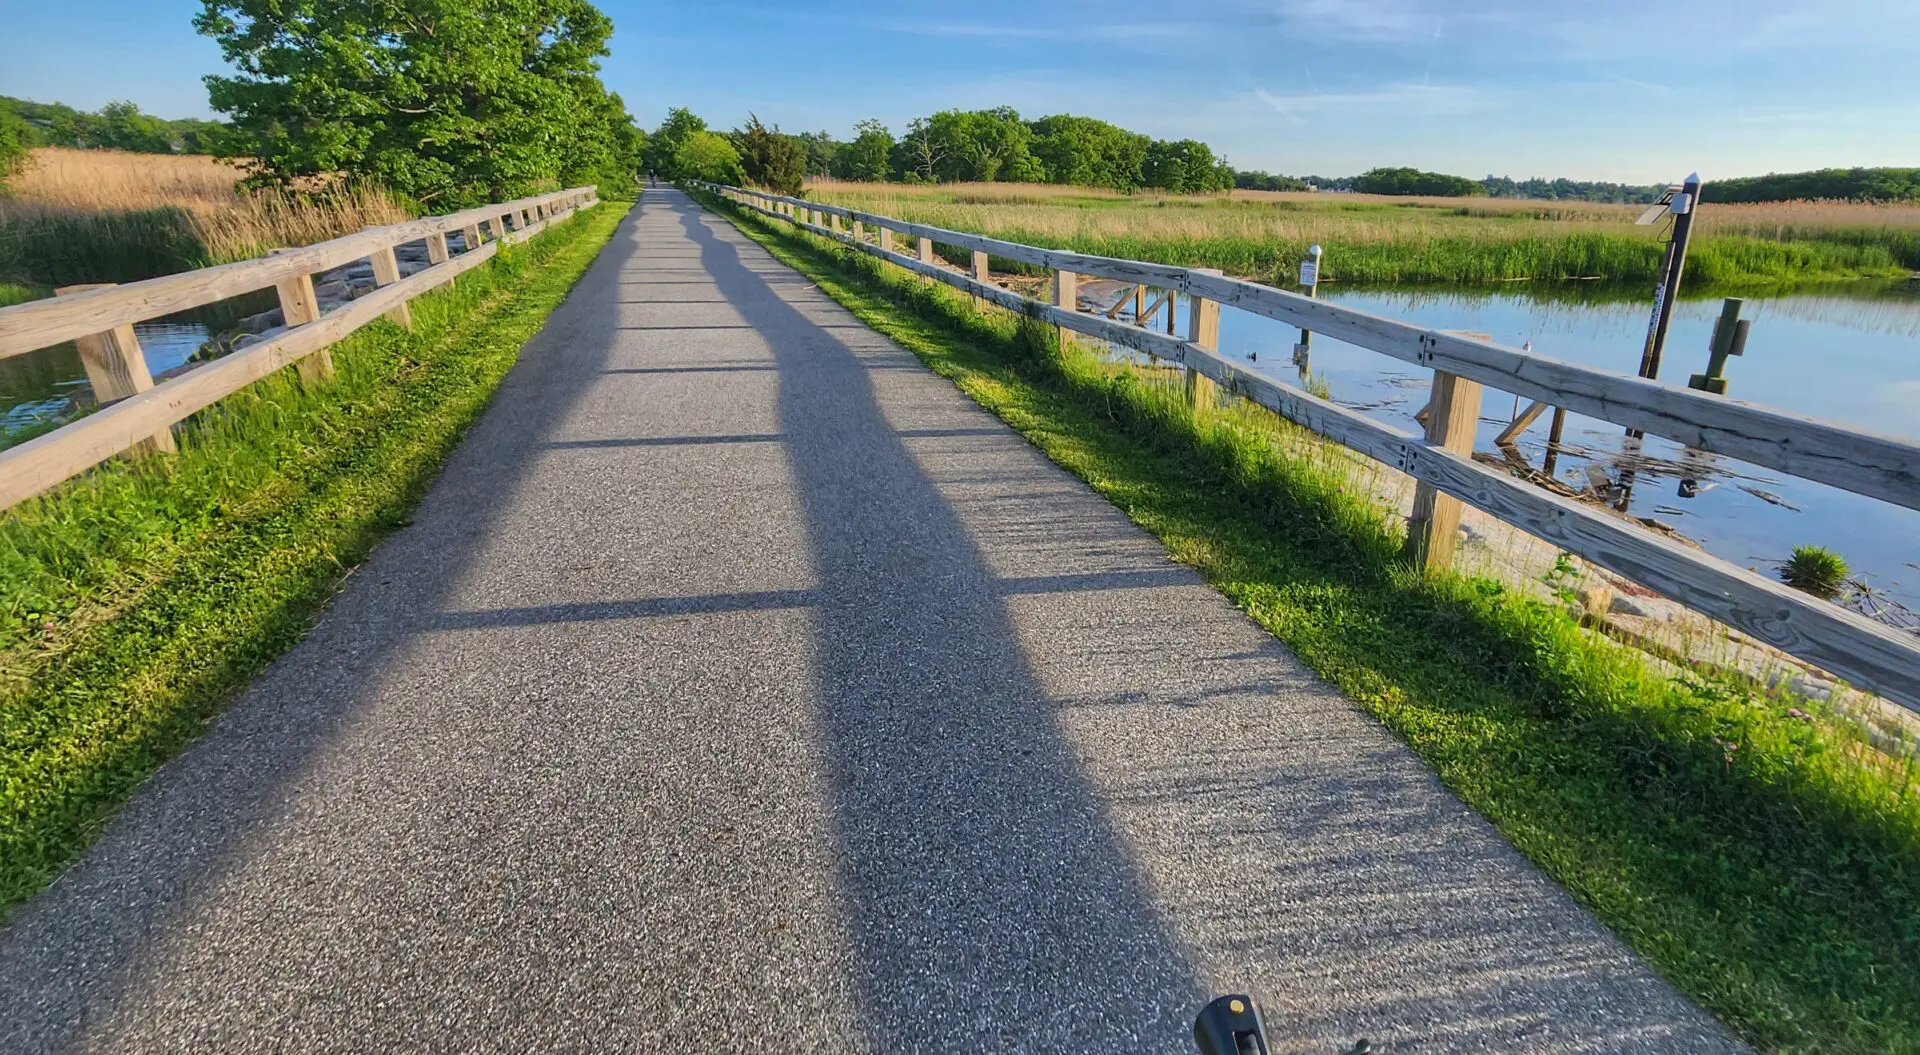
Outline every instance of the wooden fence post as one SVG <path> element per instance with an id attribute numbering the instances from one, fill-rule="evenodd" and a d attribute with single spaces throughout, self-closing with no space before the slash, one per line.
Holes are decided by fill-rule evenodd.
<path id="1" fill-rule="evenodd" d="M 1069 312 L 1077 311 L 1077 275 L 1071 272 L 1056 270 L 1053 276 L 1053 298 L 1055 306 Z M 1065 350 L 1073 342 L 1072 331 L 1065 327 L 1057 327 L 1057 339 L 1060 349 Z"/>
<path id="2" fill-rule="evenodd" d="M 977 281 L 983 283 L 991 283 L 991 278 L 989 260 L 989 253 L 979 250 L 973 250 L 971 256 L 971 263 L 972 277 Z M 989 302 L 976 295 L 973 299 L 974 306 L 978 310 L 984 310 Z"/>
<path id="3" fill-rule="evenodd" d="M 882 226 L 877 229 L 878 233 L 879 248 L 884 252 L 893 252 L 893 234 L 892 229 Z"/>
<path id="4" fill-rule="evenodd" d="M 426 240 L 429 264 L 434 265 L 443 263 L 449 259 L 449 252 L 446 235 L 442 232 L 429 235 Z"/>
<path id="5" fill-rule="evenodd" d="M 917 242 L 917 256 L 920 262 L 929 265 L 934 263 L 934 241 L 928 237 L 920 236 Z M 929 285 L 933 284 L 935 280 L 930 277 L 924 277 L 923 282 Z"/>
<path id="6" fill-rule="evenodd" d="M 462 234 L 465 245 L 465 251 L 470 252 L 476 250 L 481 244 L 483 239 L 480 224 L 477 222 L 464 228 Z"/>
<path id="7" fill-rule="evenodd" d="M 153 380 L 131 324 L 120 324 L 104 332 L 75 338 L 75 343 L 96 401 L 104 405 L 152 388 Z M 163 429 L 130 447 L 128 453 L 134 457 L 175 452 L 176 446 L 170 429 Z M 55 296 L 63 296 L 111 286 L 115 283 L 68 285 L 55 290 Z"/>
<path id="8" fill-rule="evenodd" d="M 369 256 L 376 285 L 382 287 L 398 282 L 401 277 L 397 261 L 392 247 L 388 246 L 372 252 Z M 406 328 L 412 329 L 410 307 L 404 300 L 385 313 L 388 319 Z"/>
<path id="9" fill-rule="evenodd" d="M 1190 298 L 1187 341 L 1209 351 L 1217 351 L 1219 346 L 1220 306 L 1218 302 L 1189 294 Z M 1189 366 L 1184 370 L 1185 392 L 1188 405 L 1196 414 L 1214 409 L 1216 398 L 1215 384 L 1210 377 Z M 1221 270 L 1196 268 L 1191 271 L 1197 274 L 1222 275 Z"/>
<path id="10" fill-rule="evenodd" d="M 831 213 L 829 217 L 831 229 L 836 236 L 842 232 L 842 225 L 840 215 Z"/>
<path id="11" fill-rule="evenodd" d="M 851 234 L 853 242 L 864 242 L 864 237 L 863 222 L 854 219 L 851 223 Z"/>
<path id="12" fill-rule="evenodd" d="M 275 283 L 286 327 L 303 325 L 317 321 L 321 314 L 311 275 L 304 274 Z M 322 348 L 296 361 L 296 373 L 304 384 L 318 384 L 332 379 L 336 373 L 330 349 Z M 286 249 L 270 250 L 269 256 L 291 251 Z"/>
<path id="13" fill-rule="evenodd" d="M 1409 523 L 1408 554 L 1423 568 L 1431 572 L 1449 567 L 1455 550 L 1463 509 L 1462 502 L 1422 481 L 1417 487 Z M 1435 371 L 1425 430 L 1429 442 L 1471 457 L 1477 427 L 1483 385 L 1445 372 Z"/>

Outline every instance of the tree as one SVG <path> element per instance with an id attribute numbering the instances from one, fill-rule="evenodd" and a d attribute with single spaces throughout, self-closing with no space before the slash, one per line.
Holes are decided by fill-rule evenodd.
<path id="1" fill-rule="evenodd" d="M 1352 189 L 1358 192 L 1388 195 L 1418 195 L 1451 197 L 1484 195 L 1488 192 L 1480 182 L 1461 177 L 1423 171 L 1408 167 L 1376 168 L 1364 173 L 1352 181 Z"/>
<path id="2" fill-rule="evenodd" d="M 703 129 L 692 133 L 681 141 L 667 169 L 675 177 L 729 185 L 738 185 L 746 181 L 739 154 L 726 137 Z"/>
<path id="3" fill-rule="evenodd" d="M 9 107 L 0 107 L 0 192 L 4 190 L 10 179 L 23 169 L 27 161 L 32 132 L 31 127 Z"/>
<path id="4" fill-rule="evenodd" d="M 797 196 L 803 189 L 806 167 L 806 153 L 799 141 L 763 125 L 755 115 L 750 113 L 747 125 L 733 133 L 730 138 L 738 154 L 747 181 L 779 194 Z"/>
<path id="5" fill-rule="evenodd" d="M 252 180 L 284 186 L 335 174 L 371 178 L 424 203 L 449 207 L 513 197 L 556 185 L 563 174 L 615 162 L 612 146 L 629 117 L 598 79 L 598 58 L 605 55 L 613 24 L 587 0 L 331 0 L 321 3 L 274 0 L 205 0 L 195 28 L 216 40 L 237 75 L 206 77 L 211 102 L 252 137 Z"/>
<path id="6" fill-rule="evenodd" d="M 835 155 L 839 145 L 826 130 L 817 132 L 803 132 L 794 136 L 804 149 L 806 158 L 805 173 L 807 177 L 820 177 L 830 175 Z"/>
<path id="7" fill-rule="evenodd" d="M 707 131 L 707 123 L 684 106 L 670 109 L 664 121 L 649 137 L 644 155 L 644 168 L 663 178 L 680 178 L 682 174 L 676 168 L 682 146 L 695 135 Z"/>
<path id="8" fill-rule="evenodd" d="M 1038 180 L 1044 174 L 1028 148 L 1033 133 L 1010 106 L 976 111 L 947 110 L 914 122 L 921 140 L 913 150 L 922 160 L 937 154 L 939 161 L 930 166 L 916 165 L 923 177 L 944 181 Z"/>
<path id="9" fill-rule="evenodd" d="M 135 103 L 127 101 L 106 103 L 94 116 L 89 145 L 102 148 L 147 153 L 171 153 L 176 149 L 173 131 L 165 120 L 141 112 Z"/>
<path id="10" fill-rule="evenodd" d="M 1269 191 L 1304 191 L 1312 189 L 1306 181 L 1283 175 L 1277 175 L 1258 170 L 1236 170 L 1233 184 L 1235 188 Z"/>
<path id="11" fill-rule="evenodd" d="M 896 144 L 891 164 L 892 170 L 902 173 L 904 177 L 929 182 L 938 182 L 950 158 L 951 142 L 936 131 L 930 118 L 918 118 L 910 123 L 907 136 Z"/>
<path id="12" fill-rule="evenodd" d="M 1043 180 L 1051 183 L 1109 187 L 1123 191 L 1142 186 L 1142 169 L 1150 143 L 1150 138 L 1093 118 L 1062 114 L 1042 118 L 1029 126 L 1032 133 L 1030 152 L 1041 167 Z"/>
<path id="13" fill-rule="evenodd" d="M 893 136 L 886 126 L 876 119 L 868 119 L 855 124 L 856 136 L 851 142 L 839 144 L 833 158 L 832 175 L 843 179 L 877 182 L 886 180 L 892 172 L 891 158 L 896 144 Z"/>
<path id="14" fill-rule="evenodd" d="M 1206 144 L 1189 139 L 1176 141 L 1154 141 L 1148 148 L 1142 171 L 1144 186 L 1178 193 L 1200 193 L 1230 189 L 1233 184 L 1232 169 L 1216 157 Z"/>

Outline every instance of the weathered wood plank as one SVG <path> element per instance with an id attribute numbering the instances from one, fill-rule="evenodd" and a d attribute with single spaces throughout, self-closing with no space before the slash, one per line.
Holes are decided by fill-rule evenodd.
<path id="1" fill-rule="evenodd" d="M 1435 331 L 1241 280 L 1193 275 L 1186 281 L 1190 291 L 1409 362 L 1476 380 L 1493 388 L 1669 439 L 1685 446 L 1734 458 L 1920 510 L 1920 441 L 1889 436 L 1677 386 L 1573 364 L 1470 337 Z"/>
<path id="2" fill-rule="evenodd" d="M 1545 410 L 1549 409 L 1549 404 L 1543 401 L 1533 401 L 1508 424 L 1495 438 L 1495 444 L 1504 446 L 1511 443 L 1533 423 Z"/>
<path id="3" fill-rule="evenodd" d="M 0 452 L 0 510 L 41 493 L 275 371 L 321 351 L 401 303 L 485 262 L 497 252 L 497 243 L 490 243 L 353 301 L 315 321 L 296 326 L 275 337 L 204 365 L 45 435 Z"/>
<path id="4" fill-rule="evenodd" d="M 1907 708 L 1920 711 L 1920 651 L 1905 634 L 1836 605 L 1824 602 L 1619 518 L 1552 493 L 1274 379 L 1259 375 L 1215 354 L 1191 348 L 1188 361 L 1231 390 L 1316 433 L 1380 461 L 1523 530 L 1630 579 Z"/>
<path id="5" fill-rule="evenodd" d="M 198 307 L 274 285 L 287 278 L 321 272 L 364 257 L 376 249 L 451 231 L 530 202 L 554 199 L 580 193 L 582 188 L 373 229 L 255 259 L 109 287 L 67 297 L 33 301 L 0 309 L 0 358 L 7 358 L 119 326 Z"/>

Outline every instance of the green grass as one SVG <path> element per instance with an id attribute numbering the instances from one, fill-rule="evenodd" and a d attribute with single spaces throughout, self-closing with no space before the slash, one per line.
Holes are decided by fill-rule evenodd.
<path id="1" fill-rule="evenodd" d="M 1196 420 L 1173 389 L 1079 351 L 1057 349 L 1047 328 L 1001 312 L 977 314 L 964 298 L 833 244 L 704 198 L 865 321 L 893 338 L 1103 494 L 1418 752 L 1452 789 L 1683 991 L 1757 1046 L 1775 1051 L 1920 1052 L 1920 799 L 1912 769 L 1863 764 L 1859 744 L 1796 701 L 1756 698 L 1723 683 L 1663 678 L 1637 653 L 1580 629 L 1568 610 L 1469 576 L 1420 577 L 1402 561 L 1400 525 L 1350 488 L 1344 458 L 1272 415 L 1243 403 Z"/>
<path id="2" fill-rule="evenodd" d="M 0 909 L 36 892 L 88 842 L 141 780 L 194 737 L 241 685 L 300 637 L 343 578 L 385 534 L 400 526 L 517 356 L 611 235 L 624 210 L 608 202 L 412 302 L 413 332 L 379 321 L 332 347 L 339 377 L 309 392 L 285 369 L 199 413 L 180 431 L 178 455 L 136 463 L 114 461 L 0 517 Z"/>
<path id="3" fill-rule="evenodd" d="M 29 285 L 6 282 L 0 282 L 0 308 L 43 298 L 51 293 L 50 289 Z"/>

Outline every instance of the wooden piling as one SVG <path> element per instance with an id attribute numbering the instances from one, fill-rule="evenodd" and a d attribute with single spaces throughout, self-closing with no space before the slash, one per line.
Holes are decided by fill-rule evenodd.
<path id="1" fill-rule="evenodd" d="M 1217 351 L 1219 346 L 1220 306 L 1218 302 L 1199 297 L 1190 297 L 1190 304 L 1187 337 L 1188 342 L 1210 351 Z M 1186 398 L 1189 406 L 1196 414 L 1212 410 L 1216 400 L 1216 388 L 1212 379 L 1189 366 L 1184 370 Z M 1217 269 L 1192 269 L 1195 274 L 1220 275 L 1224 273 Z"/>
<path id="2" fill-rule="evenodd" d="M 1077 275 L 1072 272 L 1056 270 L 1053 274 L 1053 299 L 1055 306 L 1069 312 L 1077 311 Z M 1065 327 L 1057 327 L 1057 339 L 1060 348 L 1065 349 L 1072 343 L 1072 331 Z"/>
<path id="3" fill-rule="evenodd" d="M 1432 571 L 1449 568 L 1455 551 L 1463 510 L 1460 500 L 1442 492 L 1423 481 L 1418 484 L 1409 523 L 1408 554 L 1425 570 Z M 1426 430 L 1427 441 L 1471 458 L 1482 394 L 1482 384 L 1442 371 L 1435 371 Z"/>
<path id="4" fill-rule="evenodd" d="M 101 404 L 111 403 L 150 389 L 154 384 L 131 323 L 116 325 L 100 333 L 77 337 L 74 342 L 96 401 Z M 157 453 L 171 453 L 177 449 L 170 429 L 163 429 L 127 449 L 129 456 L 138 458 Z M 117 285 L 112 282 L 61 287 L 55 290 L 56 297 Z"/>
<path id="5" fill-rule="evenodd" d="M 369 254 L 376 285 L 383 287 L 399 281 L 401 277 L 396 256 L 391 247 L 384 247 Z M 386 313 L 386 318 L 410 330 L 412 326 L 409 304 L 403 301 Z"/>

